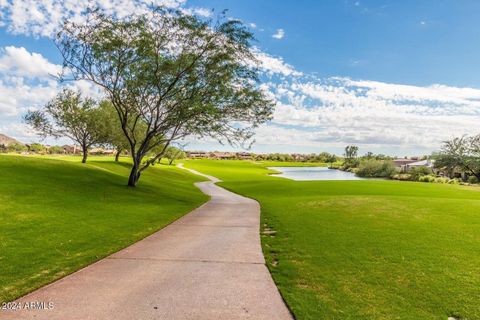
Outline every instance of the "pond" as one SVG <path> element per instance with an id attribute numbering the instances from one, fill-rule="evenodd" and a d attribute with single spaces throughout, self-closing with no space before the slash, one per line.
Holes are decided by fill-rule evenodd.
<path id="1" fill-rule="evenodd" d="M 282 177 L 294 180 L 302 181 L 313 180 L 363 180 L 363 178 L 358 177 L 353 173 L 334 169 L 330 169 L 326 167 L 268 167 L 268 169 L 276 170 L 282 172 L 278 174 L 273 174 L 273 176 Z"/>

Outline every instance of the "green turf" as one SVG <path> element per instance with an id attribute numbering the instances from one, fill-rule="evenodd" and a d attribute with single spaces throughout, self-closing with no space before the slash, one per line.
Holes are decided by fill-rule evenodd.
<path id="1" fill-rule="evenodd" d="M 169 166 L 156 166 L 145 171 L 136 189 L 126 187 L 130 164 L 124 162 L 114 163 L 111 157 L 91 157 L 86 165 L 81 164 L 78 157 L 60 157 L 56 160 L 7 155 L 0 157 L 0 301 L 8 301 L 76 270 L 124 247 L 154 232 L 208 200 L 192 183 L 202 179 L 183 170 Z"/>
<path id="2" fill-rule="evenodd" d="M 262 246 L 273 277 L 286 301 L 298 319 L 437 319 L 446 320 L 449 315 L 461 319 L 480 319 L 480 189 L 462 186 L 378 180 L 344 181 L 296 181 L 267 176 L 263 164 L 250 162 L 197 160 L 185 162 L 186 166 L 217 177 L 223 180 L 220 185 L 239 193 L 259 200 L 262 210 L 262 228 L 277 231 L 274 235 L 262 235 Z"/>

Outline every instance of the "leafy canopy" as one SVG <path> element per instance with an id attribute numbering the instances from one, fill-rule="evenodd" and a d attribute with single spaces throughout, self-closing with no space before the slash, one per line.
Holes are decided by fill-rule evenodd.
<path id="1" fill-rule="evenodd" d="M 67 20 L 56 41 L 64 59 L 64 66 L 75 79 L 87 79 L 102 88 L 115 108 L 123 132 L 128 142 L 134 165 L 128 185 L 135 185 L 142 171 L 161 157 L 170 143 L 188 136 L 211 137 L 224 142 L 246 146 L 253 142 L 254 128 L 271 118 L 273 104 L 259 87 L 258 72 L 251 44 L 253 36 L 240 21 L 227 19 L 222 14 L 217 21 L 205 20 L 173 10 L 156 8 L 144 15 L 115 19 L 96 11 L 90 12 L 88 22 L 81 25 Z M 165 147 L 152 158 L 142 163 L 143 156 L 161 145 Z"/>

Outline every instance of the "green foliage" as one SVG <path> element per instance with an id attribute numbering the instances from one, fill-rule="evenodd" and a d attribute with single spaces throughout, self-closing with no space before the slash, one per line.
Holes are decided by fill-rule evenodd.
<path id="1" fill-rule="evenodd" d="M 447 182 L 450 184 L 458 184 L 460 183 L 459 179 L 453 178 L 455 179 L 451 179 Z"/>
<path id="2" fill-rule="evenodd" d="M 429 182 L 429 183 L 433 182 L 437 182 L 436 180 L 437 178 L 435 176 L 431 175 L 422 175 L 417 178 L 417 181 L 422 182 Z"/>
<path id="3" fill-rule="evenodd" d="M 474 136 L 464 136 L 447 141 L 444 142 L 441 152 L 434 155 L 435 159 L 436 159 L 435 166 L 452 176 L 454 172 L 458 171 L 473 175 L 480 179 L 480 135 Z"/>
<path id="4" fill-rule="evenodd" d="M 184 151 L 178 148 L 171 146 L 169 146 L 166 150 L 164 154 L 165 158 L 167 158 L 170 166 L 171 165 L 173 164 L 175 160 L 177 160 L 185 158 L 186 155 Z"/>
<path id="5" fill-rule="evenodd" d="M 350 145 L 346 147 L 345 148 L 345 154 L 344 154 L 346 159 L 350 159 L 355 158 L 357 157 L 358 151 L 359 150 L 358 146 Z"/>
<path id="6" fill-rule="evenodd" d="M 121 124 L 117 113 L 115 108 L 111 102 L 107 100 L 104 100 L 100 102 L 97 112 L 97 116 L 99 120 L 98 132 L 100 136 L 100 140 L 102 144 L 110 146 L 114 148 L 120 152 L 127 149 L 128 150 L 130 146 L 129 142 L 122 129 L 122 124 Z M 140 123 L 136 126 L 137 128 L 137 134 L 140 135 L 146 129 Z"/>
<path id="7" fill-rule="evenodd" d="M 449 178 L 441 177 L 436 177 L 434 180 L 435 183 L 449 183 L 450 179 Z"/>
<path id="8" fill-rule="evenodd" d="M 6 148 L 8 152 L 20 153 L 28 151 L 28 148 L 24 145 L 20 143 L 10 143 Z"/>
<path id="9" fill-rule="evenodd" d="M 83 157 L 82 162 L 86 163 L 88 148 L 95 144 L 100 143 L 102 138 L 100 128 L 103 124 L 102 120 L 99 116 L 98 111 L 95 107 L 95 101 L 89 98 L 83 98 L 80 92 L 76 92 L 70 89 L 65 89 L 49 102 L 48 102 L 43 111 L 29 111 L 24 117 L 24 121 L 40 134 L 45 137 L 52 136 L 57 138 L 62 137 L 67 137 L 75 141 L 82 147 Z"/>
<path id="10" fill-rule="evenodd" d="M 255 160 L 260 161 L 270 161 L 293 162 L 306 162 L 329 163 L 333 163 L 338 161 L 336 155 L 326 152 L 322 152 L 318 154 L 313 153 L 309 154 L 292 154 L 280 153 L 258 154 L 254 155 Z"/>
<path id="11" fill-rule="evenodd" d="M 375 177 L 388 178 L 392 176 L 396 172 L 394 164 L 390 161 L 380 160 L 368 159 L 370 160 L 365 160 L 361 162 L 357 170 L 356 171 L 356 175 L 363 177 L 371 177 L 371 178 Z"/>
<path id="12" fill-rule="evenodd" d="M 46 147 L 43 145 L 39 143 L 33 143 L 28 146 L 28 150 L 29 152 L 38 153 L 45 153 L 46 151 Z"/>
<path id="13" fill-rule="evenodd" d="M 163 151 L 145 161 L 144 157 L 160 145 L 168 146 L 170 142 L 179 140 L 187 136 L 210 137 L 233 144 L 248 145 L 252 142 L 252 137 L 257 126 L 271 119 L 274 104 L 260 87 L 255 50 L 252 46 L 253 36 L 240 21 L 228 19 L 222 15 L 218 21 L 203 20 L 191 15 L 184 15 L 181 11 L 154 8 L 147 14 L 129 16 L 125 19 L 112 18 L 95 11 L 91 13 L 86 21 L 80 24 L 70 21 L 64 25 L 56 41 L 64 59 L 64 63 L 75 79 L 85 79 L 94 83 L 104 90 L 115 109 L 125 136 L 129 143 L 133 164 L 128 184 L 135 187 L 142 171 L 163 156 Z"/>
<path id="14" fill-rule="evenodd" d="M 362 155 L 362 159 L 367 159 L 384 160 L 392 160 L 393 158 L 389 156 L 387 156 L 383 154 L 375 154 L 372 152 L 367 152 L 363 157 Z"/>
<path id="15" fill-rule="evenodd" d="M 424 166 L 420 166 L 418 167 L 413 167 L 408 170 L 408 174 L 410 174 L 411 178 L 411 180 L 416 181 L 418 181 L 421 176 L 429 175 L 433 174 L 433 173 L 432 169 Z"/>
<path id="16" fill-rule="evenodd" d="M 412 181 L 412 175 L 407 173 L 400 173 L 392 175 L 392 178 L 396 180 L 405 181 Z"/>
<path id="17" fill-rule="evenodd" d="M 479 182 L 479 179 L 475 176 L 469 176 L 467 181 L 469 182 L 467 183 L 475 184 Z"/>
<path id="18" fill-rule="evenodd" d="M 348 170 L 352 168 L 356 168 L 360 165 L 360 161 L 357 157 L 359 148 L 357 147 L 359 146 L 350 145 L 346 147 L 345 146 L 344 162 L 342 166 L 342 170 Z"/>
<path id="19" fill-rule="evenodd" d="M 48 149 L 48 153 L 51 154 L 64 154 L 65 152 L 65 151 L 62 147 L 58 146 L 52 146 Z"/>

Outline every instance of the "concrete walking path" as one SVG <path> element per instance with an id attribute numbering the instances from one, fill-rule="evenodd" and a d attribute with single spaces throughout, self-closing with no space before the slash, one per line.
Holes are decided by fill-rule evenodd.
<path id="1" fill-rule="evenodd" d="M 16 302 L 53 302 L 53 309 L 41 310 L 0 311 L 0 319 L 67 319 L 71 320 L 106 319 L 262 319 L 292 319 L 267 269 L 261 248 L 259 235 L 260 213 L 258 202 L 230 192 L 214 184 L 218 179 L 208 176 L 212 181 L 195 183 L 201 191 L 211 196 L 211 200 L 158 232 L 110 256 L 21 298 Z"/>

